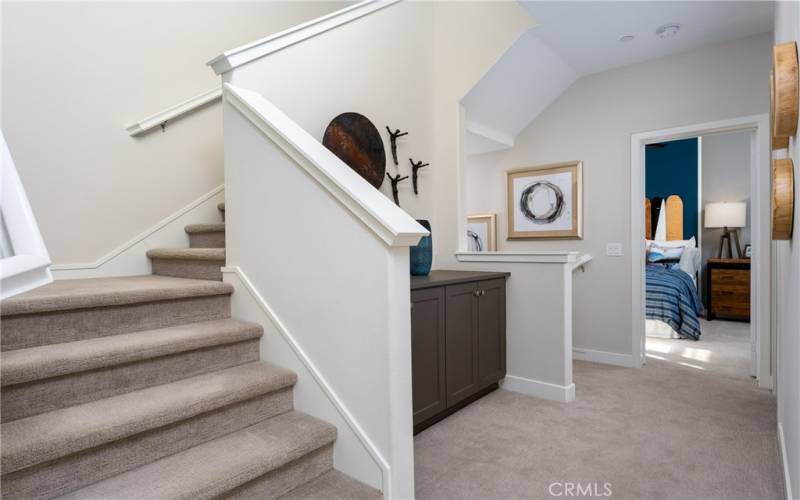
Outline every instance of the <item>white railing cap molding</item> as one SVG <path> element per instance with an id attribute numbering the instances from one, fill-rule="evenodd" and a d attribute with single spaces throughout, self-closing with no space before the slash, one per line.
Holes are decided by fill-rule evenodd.
<path id="1" fill-rule="evenodd" d="M 577 259 L 572 265 L 572 270 L 574 271 L 579 268 L 585 271 L 584 266 L 593 259 L 592 255 L 588 254 L 584 254 L 577 258 Z"/>
<path id="2" fill-rule="evenodd" d="M 382 239 L 388 245 L 394 247 L 416 245 L 420 238 L 429 234 L 427 230 L 349 167 L 295 122 L 257 92 L 241 89 L 226 83 L 224 87 L 224 98 L 245 117 L 303 168 L 325 189 Z"/>
<path id="3" fill-rule="evenodd" d="M 126 127 L 126 130 L 130 136 L 136 136 L 141 134 L 173 119 L 193 111 L 203 106 L 220 98 L 222 93 L 221 86 L 217 86 L 209 90 L 147 117 Z"/>
<path id="4" fill-rule="evenodd" d="M 463 262 L 498 262 L 521 263 L 559 263 L 564 264 L 577 262 L 578 251 L 497 251 L 495 252 L 456 252 L 455 255 L 458 261 Z"/>
<path id="5" fill-rule="evenodd" d="M 337 11 L 245 45 L 224 52 L 207 63 L 218 76 L 233 69 L 302 41 L 313 37 L 332 29 L 396 3 L 401 0 L 366 0 L 356 4 Z"/>

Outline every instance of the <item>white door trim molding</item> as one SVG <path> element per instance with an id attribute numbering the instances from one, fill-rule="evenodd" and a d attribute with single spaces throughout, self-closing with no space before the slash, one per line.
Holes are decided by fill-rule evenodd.
<path id="1" fill-rule="evenodd" d="M 207 63 L 217 75 L 221 75 L 231 70 L 300 42 L 377 11 L 396 3 L 401 0 L 366 0 L 356 4 L 245 45 L 224 52 Z"/>
<path id="2" fill-rule="evenodd" d="M 631 243 L 632 293 L 631 344 L 634 366 L 641 367 L 644 361 L 645 331 L 644 276 L 644 255 L 645 251 L 643 203 L 644 195 L 644 152 L 646 144 L 735 131 L 751 131 L 751 209 L 753 261 L 751 272 L 751 328 L 756 339 L 757 361 L 757 375 L 759 387 L 772 389 L 771 365 L 770 304 L 770 189 L 771 167 L 769 118 L 767 113 L 718 121 L 632 134 L 630 154 L 631 204 Z"/>

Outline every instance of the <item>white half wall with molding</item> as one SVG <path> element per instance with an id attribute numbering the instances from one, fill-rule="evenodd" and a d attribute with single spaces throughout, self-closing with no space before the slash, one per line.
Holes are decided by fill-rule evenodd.
<path id="1" fill-rule="evenodd" d="M 631 340 L 630 180 L 630 136 L 635 133 L 764 113 L 768 111 L 768 86 L 764 84 L 764 76 L 770 72 L 772 34 L 765 34 L 582 77 L 569 88 L 517 137 L 514 149 L 466 157 L 462 163 L 462 173 L 465 177 L 464 206 L 465 213 L 497 213 L 498 250 L 525 251 L 569 250 L 592 254 L 594 258 L 586 274 L 575 280 L 573 340 L 576 358 L 625 365 L 633 364 Z M 583 160 L 584 236 L 583 240 L 507 241 L 506 190 L 505 170 L 574 160 Z M 606 256 L 606 244 L 622 243 L 623 256 Z"/>
<path id="2" fill-rule="evenodd" d="M 2 127 L 54 265 L 94 263 L 223 183 L 221 108 L 216 102 L 169 124 L 164 134 L 158 128 L 135 139 L 129 136 L 125 126 L 214 87 L 220 81 L 204 63 L 221 51 L 339 9 L 349 2 L 324 1 L 294 2 L 86 2 L 2 2 Z"/>
<path id="3" fill-rule="evenodd" d="M 456 254 L 459 269 L 487 271 L 501 271 L 510 273 L 507 283 L 507 313 L 506 330 L 507 374 L 502 384 L 503 388 L 541 398 L 564 402 L 575 400 L 575 387 L 572 377 L 572 294 L 573 268 L 578 260 L 577 252 L 554 252 L 460 252 Z M 582 262 L 589 262 L 587 257 Z"/>

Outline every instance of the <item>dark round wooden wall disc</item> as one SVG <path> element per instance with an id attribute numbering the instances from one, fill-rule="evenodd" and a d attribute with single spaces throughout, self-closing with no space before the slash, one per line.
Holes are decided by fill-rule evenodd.
<path id="1" fill-rule="evenodd" d="M 386 157 L 382 138 L 378 130 L 370 120 L 358 113 L 348 112 L 339 115 L 330 122 L 324 134 L 323 145 L 376 188 L 380 188 L 385 176 L 385 169 Z"/>

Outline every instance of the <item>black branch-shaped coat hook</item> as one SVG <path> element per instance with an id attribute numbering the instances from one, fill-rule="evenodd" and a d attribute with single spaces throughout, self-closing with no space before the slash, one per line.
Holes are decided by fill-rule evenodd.
<path id="1" fill-rule="evenodd" d="M 396 177 L 392 177 L 389 173 L 386 173 L 387 178 L 390 180 L 391 184 L 392 192 L 395 203 L 399 206 L 398 184 L 402 181 L 408 179 L 408 176 L 401 177 L 399 173 Z"/>
<path id="2" fill-rule="evenodd" d="M 390 140 L 391 150 L 393 158 L 394 163 L 397 167 L 398 163 L 397 156 L 397 143 L 396 145 L 397 138 L 404 136 L 408 134 L 408 132 L 403 132 L 401 133 L 400 129 L 397 129 L 393 132 L 387 125 L 386 128 L 390 136 Z"/>
<path id="3" fill-rule="evenodd" d="M 409 158 L 412 168 L 412 176 L 413 190 L 415 195 L 419 194 L 418 193 L 418 170 L 431 164 L 427 163 L 423 163 L 422 161 L 414 162 L 413 159 Z"/>

